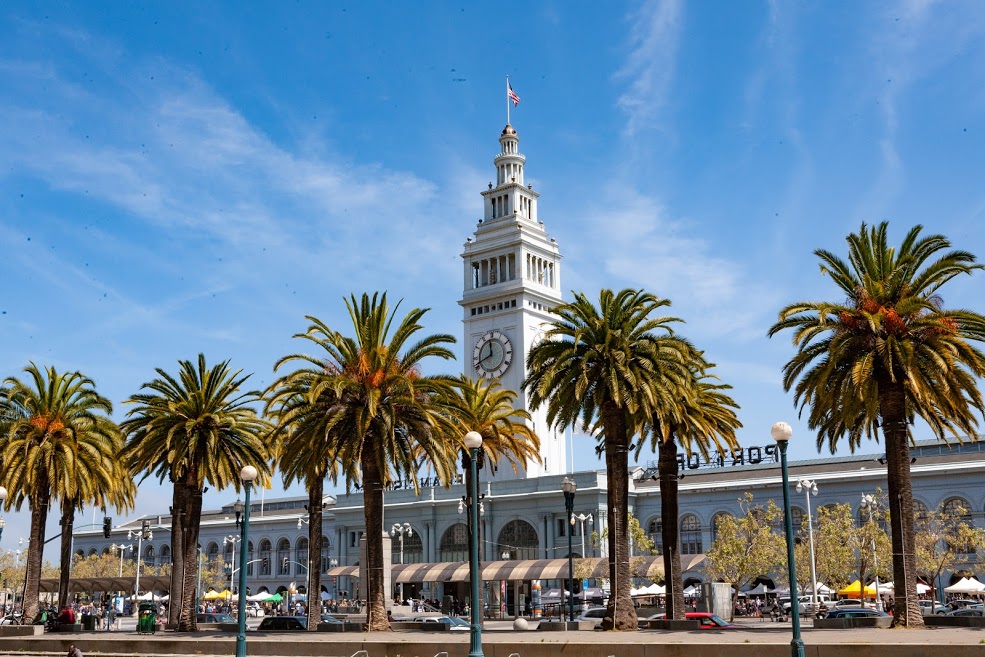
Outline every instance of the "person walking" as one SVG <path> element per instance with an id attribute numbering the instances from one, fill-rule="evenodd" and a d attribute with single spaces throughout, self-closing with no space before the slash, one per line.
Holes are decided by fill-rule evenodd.
<path id="1" fill-rule="evenodd" d="M 106 618 L 106 631 L 114 631 L 113 626 L 115 622 L 116 616 L 116 610 L 115 605 L 111 602 L 108 608 Z"/>

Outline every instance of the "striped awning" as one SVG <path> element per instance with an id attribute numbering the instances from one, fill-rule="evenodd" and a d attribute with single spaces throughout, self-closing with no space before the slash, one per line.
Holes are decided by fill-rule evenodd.
<path id="1" fill-rule="evenodd" d="M 481 579 L 485 581 L 516 581 L 569 579 L 568 558 L 551 559 L 494 561 L 483 563 Z M 393 583 L 440 582 L 464 582 L 469 580 L 469 563 L 463 562 L 400 564 L 392 566 Z M 663 578 L 663 556 L 639 556 L 631 558 L 630 567 L 633 576 L 651 579 Z M 573 559 L 575 576 L 589 578 L 608 577 L 608 559 L 604 558 Z M 702 554 L 681 556 L 681 571 L 688 571 L 699 565 L 706 557 Z M 359 565 L 330 568 L 326 575 L 359 577 Z"/>

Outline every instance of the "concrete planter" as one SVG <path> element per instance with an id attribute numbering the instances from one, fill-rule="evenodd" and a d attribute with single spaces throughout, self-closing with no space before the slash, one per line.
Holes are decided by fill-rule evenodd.
<path id="1" fill-rule="evenodd" d="M 979 616 L 952 616 L 937 615 L 933 616 L 924 617 L 925 626 L 948 627 L 964 627 L 985 628 L 985 617 Z"/>
<path id="2" fill-rule="evenodd" d="M 558 631 L 581 630 L 594 630 L 598 625 L 587 621 L 576 621 L 572 622 L 566 621 L 541 621 L 536 629 L 543 631 Z"/>
<path id="3" fill-rule="evenodd" d="M 0 625 L 0 637 L 35 636 L 40 636 L 44 634 L 44 627 L 41 625 Z"/>
<path id="4" fill-rule="evenodd" d="M 891 627 L 893 617 L 860 617 L 858 618 L 815 619 L 813 626 L 816 629 L 844 629 L 867 628 L 887 628 Z"/>

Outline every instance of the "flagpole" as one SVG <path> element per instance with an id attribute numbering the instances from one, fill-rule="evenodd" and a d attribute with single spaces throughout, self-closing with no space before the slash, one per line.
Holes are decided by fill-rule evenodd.
<path id="1" fill-rule="evenodd" d="M 507 120 L 507 124 L 511 123 L 510 122 L 510 108 L 509 85 L 509 78 L 507 74 L 506 79 L 507 85 L 506 94 L 506 98 Z"/>

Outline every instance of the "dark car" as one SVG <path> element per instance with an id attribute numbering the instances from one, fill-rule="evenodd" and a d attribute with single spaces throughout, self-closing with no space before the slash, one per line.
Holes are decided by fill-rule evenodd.
<path id="1" fill-rule="evenodd" d="M 229 614 L 221 613 L 197 613 L 197 623 L 204 624 L 209 624 L 236 623 L 236 619 Z"/>
<path id="2" fill-rule="evenodd" d="M 306 631 L 307 627 L 306 622 L 306 618 L 293 616 L 270 616 L 263 619 L 257 629 L 259 631 Z"/>
<path id="3" fill-rule="evenodd" d="M 860 607 L 843 607 L 845 608 L 833 609 L 827 613 L 826 618 L 830 619 L 839 618 L 885 617 L 889 617 L 889 614 L 878 610 Z"/>

